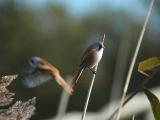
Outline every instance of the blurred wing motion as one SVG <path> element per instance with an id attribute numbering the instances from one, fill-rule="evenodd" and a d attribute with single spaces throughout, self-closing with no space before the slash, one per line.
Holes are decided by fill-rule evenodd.
<path id="1" fill-rule="evenodd" d="M 28 74 L 25 78 L 23 82 L 27 87 L 32 88 L 40 85 L 50 80 L 52 77 L 51 75 L 47 73 L 43 73 L 39 71 L 40 72 L 36 72 L 35 71 L 28 73 Z"/>
<path id="2" fill-rule="evenodd" d="M 65 90 L 68 94 L 72 95 L 73 90 L 72 89 L 68 83 L 64 80 L 60 74 L 59 70 L 55 67 L 49 63 L 45 60 L 41 58 L 37 57 L 32 57 L 34 58 L 31 58 L 30 62 L 31 62 L 30 64 L 32 68 L 32 69 L 29 73 L 27 77 L 23 81 L 25 85 L 31 88 L 34 87 L 38 86 L 49 80 L 53 77 L 54 77 L 57 82 L 61 87 L 65 89 Z"/>

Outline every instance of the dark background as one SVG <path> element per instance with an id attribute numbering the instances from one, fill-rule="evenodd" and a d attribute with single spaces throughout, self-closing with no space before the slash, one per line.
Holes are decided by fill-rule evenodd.
<path id="1" fill-rule="evenodd" d="M 99 66 L 91 98 L 90 104 L 88 109 L 91 111 L 95 111 L 99 109 L 110 100 L 119 98 L 121 94 L 121 86 L 123 85 L 125 78 L 137 41 L 139 37 L 146 12 L 149 4 L 149 0 L 136 0 L 132 1 L 128 0 L 120 1 L 122 0 L 111 1 L 113 0 L 103 1 L 96 0 L 82 1 L 78 0 L 72 1 L 59 1 L 59 2 L 43 0 L 0 0 L 0 75 L 18 74 L 19 76 L 12 84 L 9 88 L 17 94 L 15 100 L 26 100 L 34 96 L 37 96 L 36 113 L 32 119 L 37 120 L 53 117 L 56 113 L 62 90 L 53 79 L 50 81 L 36 88 L 31 89 L 27 88 L 22 84 L 22 80 L 29 67 L 27 60 L 33 56 L 38 56 L 46 59 L 51 63 L 58 67 L 64 77 L 73 76 L 78 67 L 82 53 L 87 46 L 95 41 L 101 40 L 104 32 L 106 36 L 105 44 L 107 47 L 104 52 L 103 58 Z M 145 77 L 137 72 L 137 67 L 139 62 L 149 57 L 160 55 L 159 50 L 160 41 L 159 37 L 160 31 L 160 2 L 156 0 L 144 37 L 141 49 L 140 50 L 129 88 L 129 92 L 134 91 L 137 85 L 139 85 Z M 67 111 L 75 111 L 82 110 L 85 101 L 87 90 L 89 86 L 91 75 L 90 71 L 86 70 L 78 84 L 74 94 L 70 99 L 69 105 Z M 148 85 L 149 88 L 156 85 L 159 86 L 159 81 L 158 76 L 154 76 L 152 83 Z M 116 89 L 112 90 L 113 82 Z"/>

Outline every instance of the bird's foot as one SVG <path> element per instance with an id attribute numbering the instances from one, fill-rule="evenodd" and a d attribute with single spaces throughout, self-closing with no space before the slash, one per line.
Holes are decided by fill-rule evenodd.
<path id="1" fill-rule="evenodd" d="M 94 74 L 96 74 L 97 71 L 94 70 L 88 67 L 90 71 Z"/>

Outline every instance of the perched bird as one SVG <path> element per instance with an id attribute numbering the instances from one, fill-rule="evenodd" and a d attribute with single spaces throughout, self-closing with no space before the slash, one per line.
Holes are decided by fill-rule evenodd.
<path id="1" fill-rule="evenodd" d="M 72 88 L 74 88 L 80 77 L 85 68 L 89 68 L 95 75 L 96 71 L 93 71 L 92 68 L 93 68 L 98 64 L 102 57 L 103 53 L 103 51 L 105 47 L 103 43 L 105 36 L 105 34 L 102 42 L 97 42 L 89 46 L 84 53 L 82 57 L 81 62 L 79 66 L 79 70 L 78 71 L 73 78 L 72 84 Z"/>
<path id="2" fill-rule="evenodd" d="M 28 60 L 30 61 L 28 61 L 31 67 L 31 71 L 30 69 L 28 76 L 23 80 L 25 81 L 23 81 L 26 86 L 31 88 L 34 87 L 38 86 L 49 80 L 53 77 L 61 87 L 65 89 L 65 90 L 68 94 L 72 95 L 73 90 L 72 89 L 68 83 L 64 80 L 60 74 L 59 70 L 54 66 L 47 61 L 39 57 L 33 57 Z"/>

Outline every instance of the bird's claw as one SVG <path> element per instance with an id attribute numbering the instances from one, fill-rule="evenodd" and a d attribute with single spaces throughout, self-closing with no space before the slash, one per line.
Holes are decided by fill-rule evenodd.
<path id="1" fill-rule="evenodd" d="M 90 71 L 94 74 L 96 74 L 97 71 L 94 70 L 88 67 Z"/>

